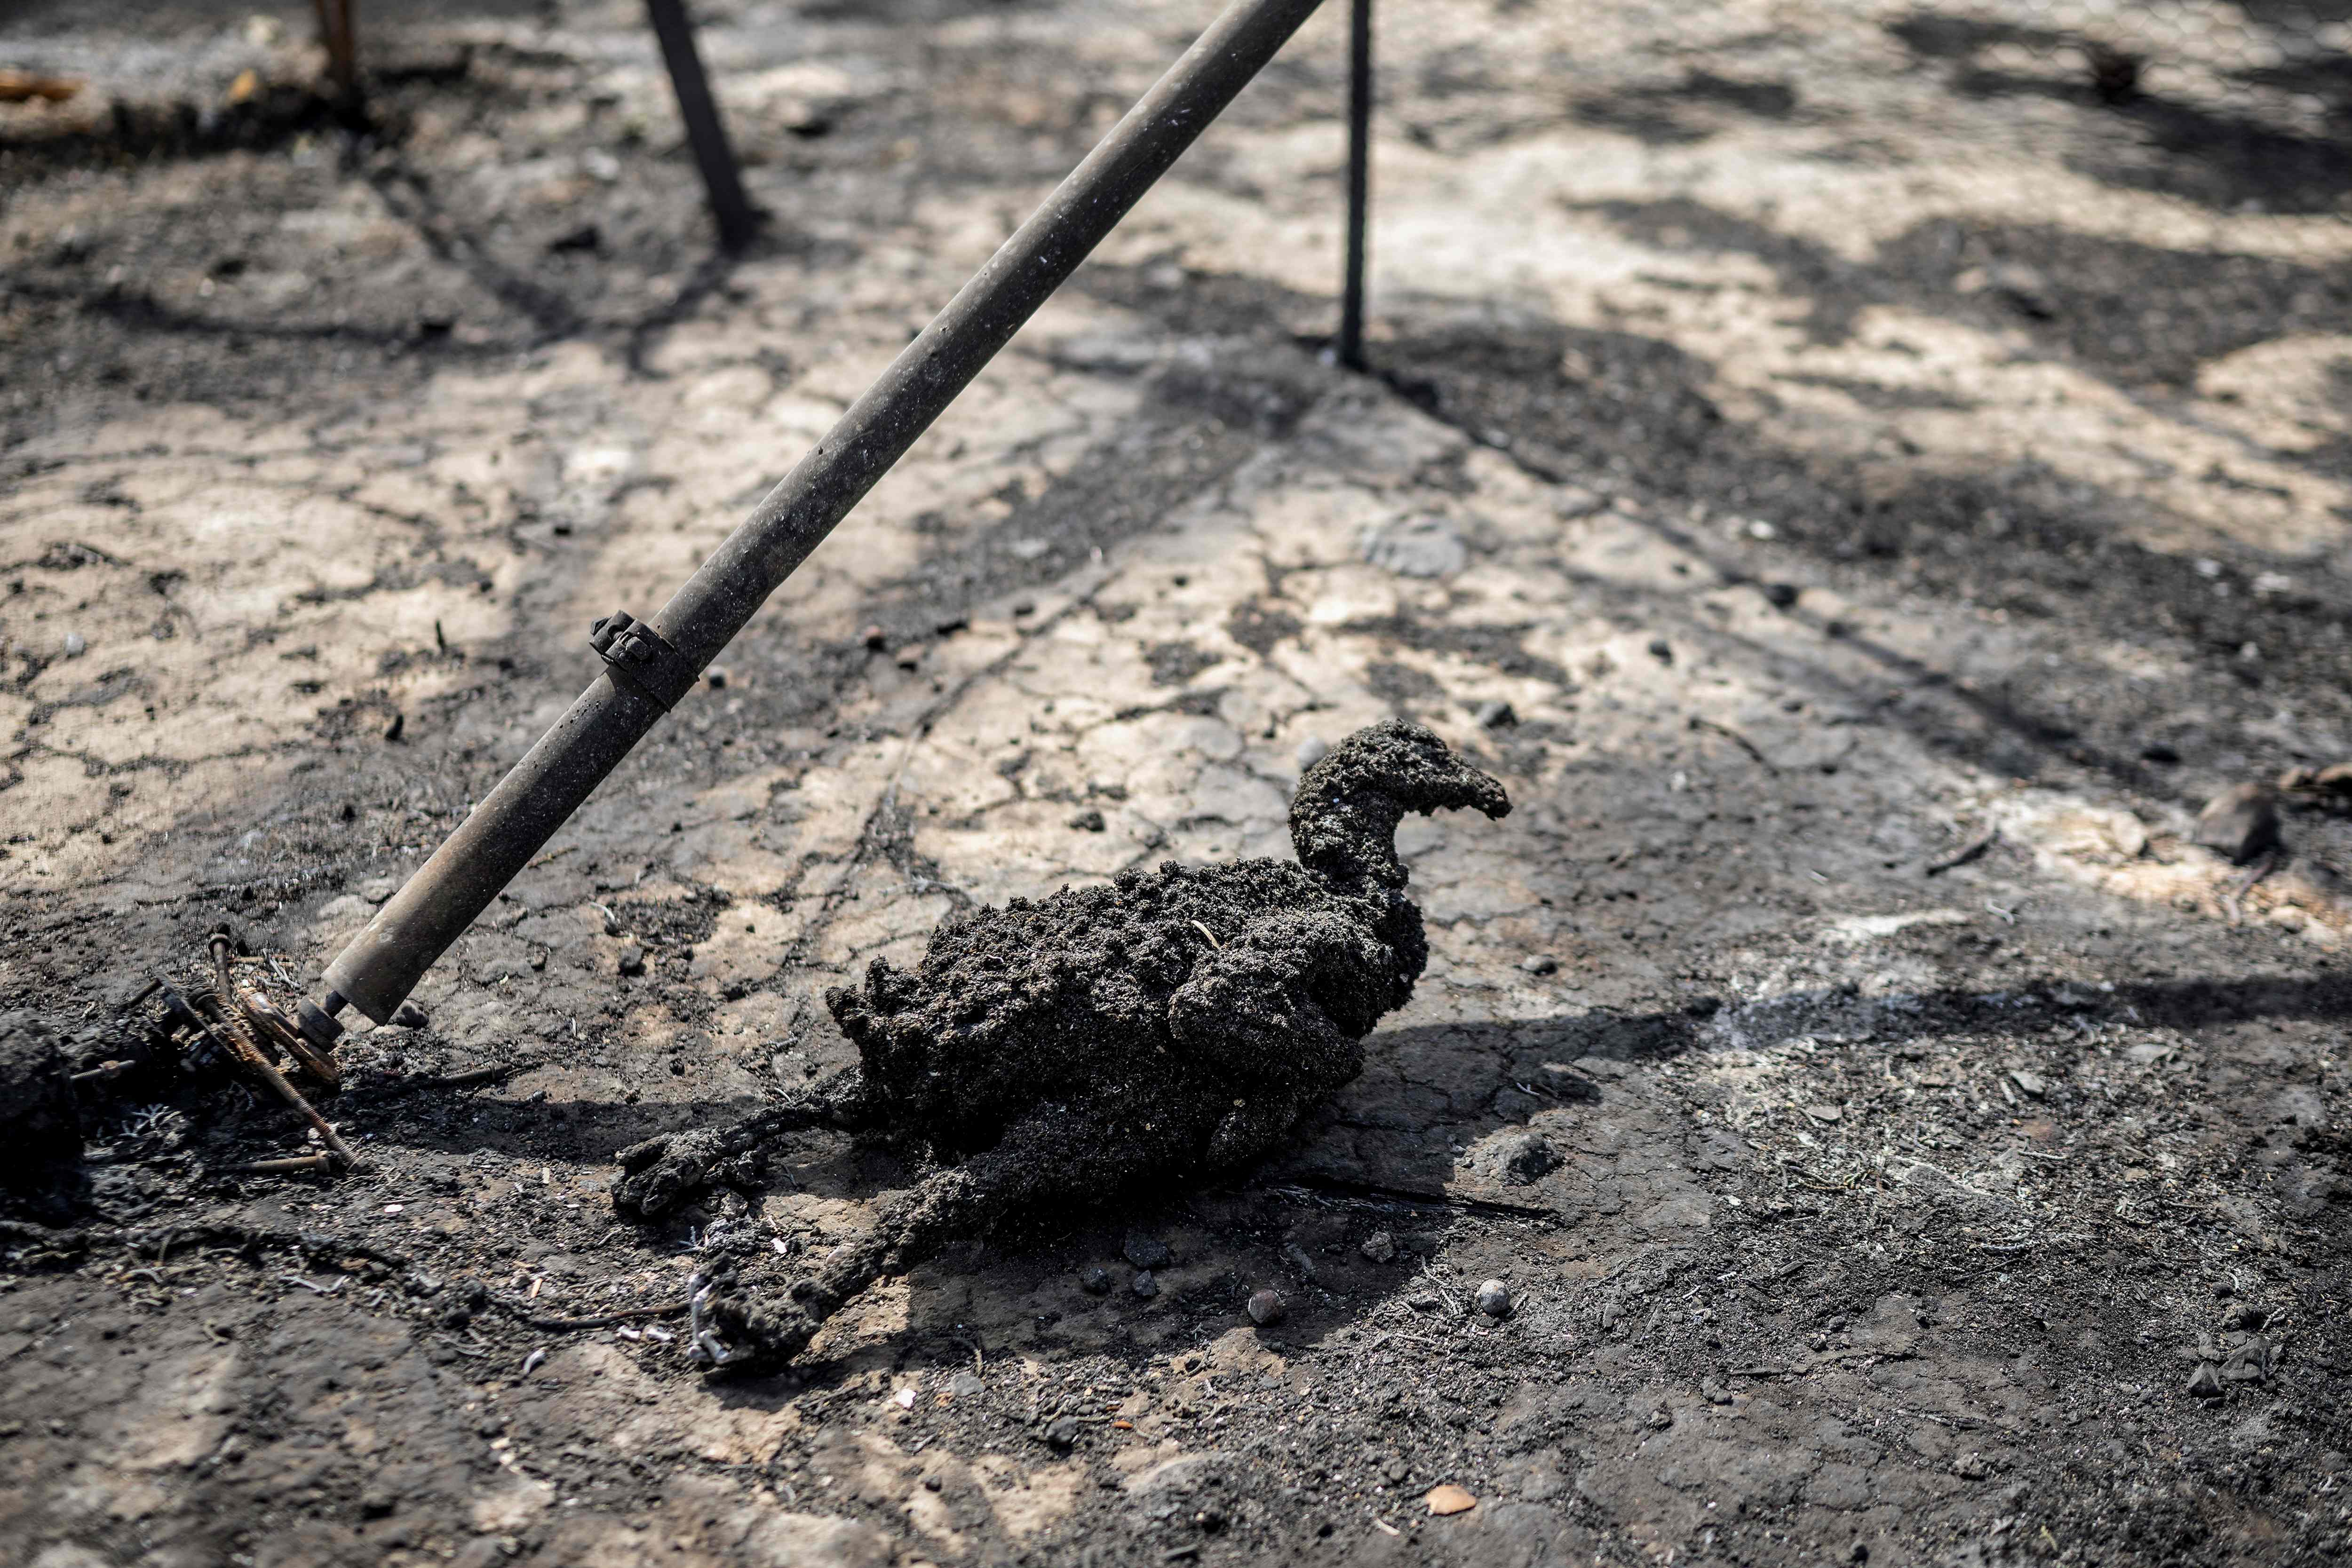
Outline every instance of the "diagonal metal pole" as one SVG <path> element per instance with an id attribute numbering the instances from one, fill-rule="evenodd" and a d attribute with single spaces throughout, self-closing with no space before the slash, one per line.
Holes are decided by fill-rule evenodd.
<path id="1" fill-rule="evenodd" d="M 1363 371 L 1362 339 L 1365 274 L 1367 257 L 1370 147 L 1370 135 L 1372 93 L 1372 0 L 1352 0 L 1350 19 L 1347 239 L 1341 318 L 1338 347 L 1339 362 L 1350 369 Z"/>
<path id="2" fill-rule="evenodd" d="M 618 613 L 599 622 L 590 640 L 609 666 L 326 969 L 321 998 L 299 1005 L 302 1032 L 324 1047 L 341 1034 L 335 1016 L 350 1005 L 378 1022 L 387 1021 L 420 977 L 668 710 L 698 685 L 701 672 L 768 599 L 1283 46 L 1321 0 L 1236 0 L 974 277 L 649 622 Z"/>
<path id="3" fill-rule="evenodd" d="M 722 247 L 730 252 L 742 249 L 755 235 L 759 219 L 741 185 L 737 162 L 711 92 L 683 0 L 647 0 L 648 14 L 669 74 L 692 152 L 705 184 Z"/>

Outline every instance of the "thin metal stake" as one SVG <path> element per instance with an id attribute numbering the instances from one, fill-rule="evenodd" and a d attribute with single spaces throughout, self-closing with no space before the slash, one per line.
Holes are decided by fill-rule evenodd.
<path id="1" fill-rule="evenodd" d="M 692 27 L 681 0 L 647 0 L 647 10 L 671 79 L 689 143 L 705 184 L 723 249 L 739 251 L 754 236 L 759 219 L 740 183 L 738 166 L 700 60 Z"/>
<path id="2" fill-rule="evenodd" d="M 314 0 L 322 42 L 327 51 L 330 73 L 336 89 L 336 110 L 348 122 L 357 127 L 363 114 L 362 95 L 356 58 L 356 36 L 352 0 Z"/>
<path id="3" fill-rule="evenodd" d="M 1344 285 L 1338 355 L 1340 364 L 1353 370 L 1363 371 L 1362 337 L 1370 177 L 1370 131 L 1372 94 L 1372 30 L 1371 0 L 1352 0 L 1351 14 L 1349 118 L 1348 225 Z"/>

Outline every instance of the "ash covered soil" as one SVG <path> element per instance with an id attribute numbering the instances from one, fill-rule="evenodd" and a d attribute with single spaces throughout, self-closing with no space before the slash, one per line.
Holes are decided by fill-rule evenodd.
<path id="1" fill-rule="evenodd" d="M 336 1181 L 235 1171 L 306 1146 L 295 1117 L 236 1088 L 131 1099 L 99 1119 L 70 1207 L 17 1202 L 0 1243 L 0 1529 L 42 1568 L 97 1563 L 2323 1563 L 2347 1551 L 2345 821 L 2289 810 L 2284 857 L 2258 880 L 2193 841 L 2196 810 L 2222 788 L 2352 758 L 2347 39 L 2270 11 L 1735 4 L 1691 16 L 1437 2 L 1384 16 L 1370 377 L 1326 365 L 1343 163 L 1341 18 L 1319 17 L 766 611 L 693 696 L 423 984 L 404 1021 L 352 1037 L 331 1115 L 370 1166 Z M 174 7 L 18 7 L 0 33 L 9 64 L 86 78 L 78 99 L 0 112 L 0 1003 L 89 1051 L 150 972 L 196 980 L 212 924 L 237 923 L 252 982 L 289 999 L 587 681 L 592 620 L 656 607 L 1205 20 L 1199 5 L 716 7 L 703 41 L 771 228 L 750 256 L 714 260 L 641 12 L 623 3 L 362 16 L 383 132 L 352 140 L 316 105 L 303 13 Z M 886 1147 L 814 1129 L 658 1222 L 614 1213 L 617 1150 L 740 1118 L 857 1060 L 821 999 L 880 957 L 910 970 L 940 919 L 1160 865 L 1287 855 L 1289 794 L 1318 747 L 1392 716 L 1423 722 L 1509 791 L 1510 818 L 1412 819 L 1398 837 L 1431 951 L 1412 999 L 1364 1039 L 1364 1072 L 1240 1175 L 1031 1216 L 860 1295 L 783 1374 L 708 1384 L 680 1343 L 686 1280 L 732 1248 L 814 1272 L 920 1172 Z M 2090 44 L 2144 56 L 2137 97 L 2095 90 Z"/>

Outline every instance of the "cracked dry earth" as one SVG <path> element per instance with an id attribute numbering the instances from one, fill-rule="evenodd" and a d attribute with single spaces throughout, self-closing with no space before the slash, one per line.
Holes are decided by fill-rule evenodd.
<path id="1" fill-rule="evenodd" d="M 1320 17 L 766 611 L 693 696 L 423 984 L 421 1022 L 355 1035 L 335 1118 L 372 1166 L 334 1183 L 228 1170 L 301 1145 L 298 1123 L 232 1089 L 105 1113 L 77 1213 L 13 1224 L 0 1248 L 0 1535 L 40 1568 L 120 1563 L 2322 1563 L 2349 1550 L 2342 822 L 2291 813 L 2285 862 L 2254 884 L 2190 837 L 2210 793 L 2350 751 L 2346 78 L 2264 10 L 1723 5 L 1683 15 L 1434 1 L 1384 16 L 1372 377 L 1325 366 L 1341 162 L 1339 18 Z M 77 104 L 11 107 L 0 133 L 1 1002 L 101 1045 L 117 999 L 226 915 L 296 982 L 311 976 L 586 681 L 591 619 L 655 607 L 1210 14 L 1199 4 L 714 7 L 704 38 L 772 232 L 739 264 L 711 263 L 639 14 L 617 2 L 365 19 L 387 135 L 352 145 L 303 108 L 303 22 L 205 7 L 19 7 L 0 34 L 13 59 L 90 79 Z M 860 1299 L 785 1375 L 707 1385 L 660 1314 L 714 1249 L 823 1256 L 910 1172 L 831 1133 L 784 1139 L 763 1181 L 644 1228 L 609 1209 L 615 1149 L 728 1117 L 852 1059 L 817 998 L 878 954 L 909 963 L 941 915 L 1160 862 L 1286 853 L 1286 795 L 1313 746 L 1392 714 L 1421 718 L 1509 788 L 1507 821 L 1412 821 L 1402 835 L 1434 956 L 1357 1081 L 1265 1165 L 1218 1186 L 982 1239 Z M 2147 52 L 2141 99 L 2102 105 L 2081 68 L 2090 40 Z"/>

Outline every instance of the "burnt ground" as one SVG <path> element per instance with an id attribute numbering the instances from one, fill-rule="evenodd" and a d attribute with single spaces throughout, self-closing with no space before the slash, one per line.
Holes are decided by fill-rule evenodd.
<path id="1" fill-rule="evenodd" d="M 1504 5 L 1396 6 L 1384 20 L 1372 377 L 1327 366 L 1342 154 L 1339 18 L 1319 17 L 731 649 L 723 666 L 419 988 L 422 1021 L 356 1035 L 333 1115 L 371 1168 L 332 1183 L 230 1168 L 303 1146 L 299 1124 L 236 1088 L 141 1096 L 97 1120 L 79 1206 L 0 1238 L 0 1522 L 43 1568 L 100 1563 L 2321 1563 L 2347 1551 L 2344 821 L 2291 812 L 2285 862 L 2257 883 L 2191 841 L 2195 810 L 2221 787 L 2351 756 L 2346 24 L 2330 7 L 1849 5 L 1669 16 Z M 120 997 L 233 917 L 268 986 L 307 980 L 586 680 L 588 622 L 658 603 L 1206 17 L 1192 5 L 749 5 L 713 10 L 704 40 L 772 226 L 753 255 L 714 259 L 638 11 L 626 4 L 433 9 L 368 28 L 379 129 L 352 136 L 317 104 L 301 9 L 17 7 L 0 61 L 89 79 L 67 105 L 0 110 L 0 1001 L 99 1050 Z M 1508 787 L 1510 819 L 1405 828 L 1432 963 L 1346 1092 L 1244 1176 L 977 1237 L 838 1317 L 787 1375 L 708 1385 L 661 1314 L 717 1246 L 823 1261 L 912 1171 L 835 1133 L 785 1138 L 762 1185 L 638 1227 L 608 1207 L 618 1148 L 735 1114 L 855 1058 L 815 999 L 880 956 L 908 965 L 940 915 L 1160 863 L 1286 852 L 1286 796 L 1315 744 L 1392 715 L 1421 719 Z M 2097 89 L 2101 49 L 2145 58 L 2131 94 Z"/>

